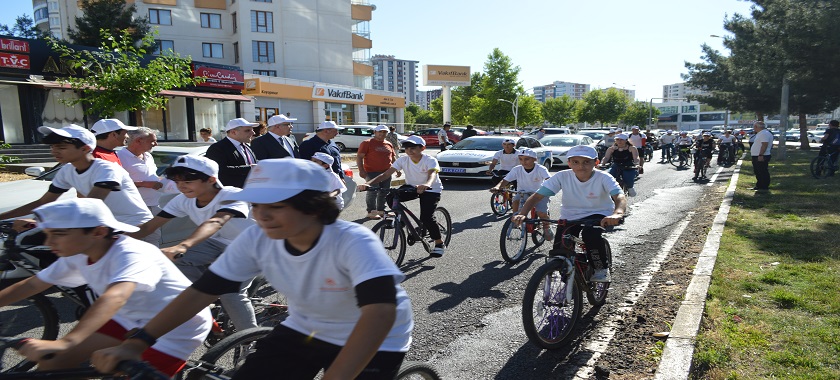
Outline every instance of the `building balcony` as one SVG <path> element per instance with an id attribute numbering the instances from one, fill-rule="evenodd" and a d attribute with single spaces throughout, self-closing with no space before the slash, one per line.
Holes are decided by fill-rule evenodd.
<path id="1" fill-rule="evenodd" d="M 372 20 L 372 11 L 374 10 L 374 6 L 371 5 L 357 4 L 355 2 L 351 4 L 351 19 L 358 21 L 368 21 Z"/>

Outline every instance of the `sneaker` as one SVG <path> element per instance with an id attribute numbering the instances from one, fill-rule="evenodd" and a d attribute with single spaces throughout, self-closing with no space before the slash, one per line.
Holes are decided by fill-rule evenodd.
<path id="1" fill-rule="evenodd" d="M 630 197 L 635 197 L 637 194 L 636 190 L 633 188 L 629 188 L 627 192 Z"/>
<path id="2" fill-rule="evenodd" d="M 370 219 L 377 220 L 382 219 L 382 216 L 376 211 L 370 211 L 369 213 L 368 211 L 367 218 Z"/>
<path id="3" fill-rule="evenodd" d="M 445 246 L 442 244 L 436 244 L 435 246 L 430 253 L 430 256 L 437 258 L 439 258 L 443 256 L 445 252 Z"/>
<path id="4" fill-rule="evenodd" d="M 552 228 L 547 228 L 543 230 L 544 233 L 544 237 L 546 241 L 552 241 L 554 238 L 554 234 L 551 229 Z"/>
<path id="5" fill-rule="evenodd" d="M 611 282 L 611 278 L 610 274 L 609 269 L 596 269 L 590 279 L 591 282 Z"/>

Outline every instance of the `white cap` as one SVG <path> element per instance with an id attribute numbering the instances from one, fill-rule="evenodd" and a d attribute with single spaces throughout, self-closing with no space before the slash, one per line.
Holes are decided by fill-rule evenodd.
<path id="1" fill-rule="evenodd" d="M 426 143 L 424 139 L 418 136 L 414 135 L 408 137 L 400 143 L 403 145 L 403 146 L 407 144 L 411 144 L 415 145 L 426 146 Z"/>
<path id="2" fill-rule="evenodd" d="M 137 127 L 130 126 L 126 126 L 123 122 L 118 119 L 102 119 L 94 123 L 90 131 L 97 135 L 110 132 L 122 130 L 136 130 Z"/>
<path id="3" fill-rule="evenodd" d="M 243 118 L 237 118 L 229 121 L 224 129 L 225 132 L 238 128 L 243 127 L 251 127 L 258 126 L 258 123 L 252 123 Z"/>
<path id="4" fill-rule="evenodd" d="M 335 122 L 331 121 L 323 121 L 316 129 L 316 131 L 327 129 L 333 129 L 342 130 L 345 128 L 341 127 L 338 127 Z"/>
<path id="5" fill-rule="evenodd" d="M 713 135 L 709 132 L 704 132 L 703 131 L 702 136 L 710 136 Z"/>
<path id="6" fill-rule="evenodd" d="M 519 156 L 524 156 L 533 158 L 537 159 L 537 155 L 535 151 L 531 149 L 527 148 L 522 148 L 524 149 L 519 150 L 517 154 Z"/>
<path id="7" fill-rule="evenodd" d="M 171 165 L 172 168 L 179 167 L 183 167 L 191 169 L 215 178 L 217 183 L 221 186 L 223 186 L 219 179 L 219 168 L 218 163 L 213 160 L 206 157 L 193 155 L 183 155 L 176 158 Z"/>
<path id="8" fill-rule="evenodd" d="M 118 231 L 129 232 L 135 232 L 139 230 L 138 227 L 117 221 L 110 210 L 103 201 L 97 198 L 72 198 L 68 199 L 55 201 L 41 206 L 33 210 L 39 225 L 42 228 L 82 228 L 106 226 Z"/>
<path id="9" fill-rule="evenodd" d="M 46 136 L 53 133 L 60 136 L 68 138 L 74 138 L 79 140 L 88 146 L 92 149 L 96 149 L 96 139 L 94 134 L 90 131 L 80 126 L 73 124 L 60 128 L 55 128 L 44 126 L 39 127 L 38 131 Z"/>
<path id="10" fill-rule="evenodd" d="M 507 138 L 502 141 L 502 144 L 511 143 L 509 144 L 514 144 L 516 143 L 515 140 L 508 138 Z"/>
<path id="11" fill-rule="evenodd" d="M 687 131 L 680 131 L 679 134 L 684 135 L 682 134 L 687 134 Z"/>
<path id="12" fill-rule="evenodd" d="M 290 118 L 283 114 L 278 114 L 280 115 L 275 115 L 269 118 L 267 122 L 267 126 L 271 126 L 276 125 L 283 123 L 290 123 L 298 120 L 295 118 Z"/>
<path id="13" fill-rule="evenodd" d="M 609 132 L 612 133 L 618 132 L 618 128 L 609 128 Z"/>
<path id="14" fill-rule="evenodd" d="M 375 132 L 383 131 L 387 131 L 390 132 L 390 128 L 385 125 L 378 125 L 372 130 Z"/>
<path id="15" fill-rule="evenodd" d="M 229 195 L 225 200 L 236 200 L 264 204 L 283 201 L 296 195 L 305 190 L 311 190 L 323 192 L 328 192 L 332 191 L 330 184 L 332 180 L 330 172 L 312 161 L 284 158 L 286 159 L 270 159 L 260 160 L 250 171 L 243 190 Z"/>
<path id="16" fill-rule="evenodd" d="M 317 152 L 313 154 L 313 158 L 315 158 L 328 165 L 333 165 L 334 161 L 334 157 L 326 153 L 322 152 Z"/>
<path id="17" fill-rule="evenodd" d="M 597 158 L 597 151 L 592 147 L 585 145 L 579 145 L 574 147 L 573 147 L 567 151 L 566 156 L 567 158 L 576 157 L 584 157 L 588 158 L 593 159 Z"/>
<path id="18" fill-rule="evenodd" d="M 632 125 L 631 130 L 636 129 L 637 129 L 637 130 L 641 128 L 638 126 L 633 126 Z"/>
<path id="19" fill-rule="evenodd" d="M 667 129 L 666 134 L 671 134 L 674 132 L 672 130 L 668 130 Z"/>
<path id="20" fill-rule="evenodd" d="M 621 133 L 615 136 L 614 135 L 615 139 L 622 139 L 627 140 L 629 136 L 627 134 Z"/>

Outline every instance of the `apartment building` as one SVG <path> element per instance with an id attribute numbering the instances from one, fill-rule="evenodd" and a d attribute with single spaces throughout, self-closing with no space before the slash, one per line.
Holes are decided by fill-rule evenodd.
<path id="1" fill-rule="evenodd" d="M 409 100 L 414 101 L 417 95 L 418 79 L 417 66 L 419 61 L 397 59 L 392 55 L 374 55 L 371 59 L 371 63 L 373 67 L 373 89 L 402 93 Z"/>
<path id="2" fill-rule="evenodd" d="M 561 97 L 566 94 L 573 99 L 583 99 L 584 94 L 590 91 L 590 84 L 584 84 L 560 81 L 556 81 L 551 84 L 533 87 L 534 96 L 537 100 L 544 103 L 546 100 Z"/>
<path id="3" fill-rule="evenodd" d="M 687 86 L 685 82 L 676 83 L 663 86 L 663 93 L 662 98 L 666 100 L 666 101 L 671 100 L 687 99 L 691 95 L 701 95 L 705 93 L 704 91 Z"/>

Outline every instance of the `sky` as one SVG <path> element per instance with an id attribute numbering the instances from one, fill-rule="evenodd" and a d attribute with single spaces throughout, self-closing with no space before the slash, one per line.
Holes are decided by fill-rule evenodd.
<path id="1" fill-rule="evenodd" d="M 369 0 L 376 7 L 370 23 L 372 45 L 371 54 L 394 55 L 397 59 L 416 60 L 421 64 L 471 66 L 471 72 L 481 72 L 489 54 L 497 47 L 520 68 L 519 80 L 528 93 L 533 87 L 559 81 L 591 84 L 591 89 L 617 87 L 636 91 L 636 99 L 645 101 L 662 96 L 662 85 L 682 82 L 681 74 L 686 73 L 684 61 L 699 62 L 701 58 L 701 44 L 706 43 L 718 50 L 723 50 L 721 39 L 710 35 L 724 36 L 723 22 L 726 17 L 738 13 L 748 16 L 752 2 L 740 0 L 635 0 L 590 0 L 586 1 L 552 0 L 429 0 L 417 1 L 395 0 Z M 13 25 L 15 17 L 24 13 L 32 14 L 32 0 L 0 0 L 6 10 L 0 14 L 0 24 Z"/>

